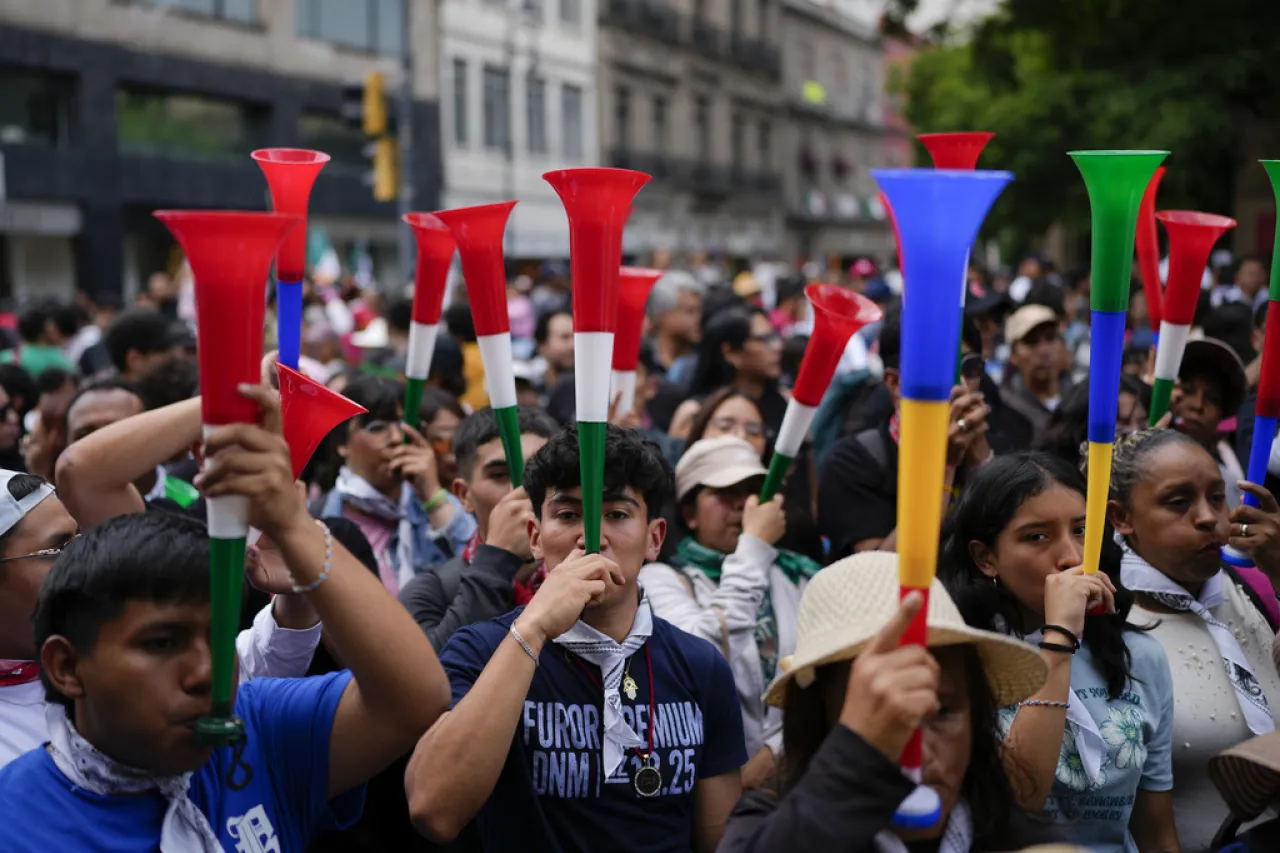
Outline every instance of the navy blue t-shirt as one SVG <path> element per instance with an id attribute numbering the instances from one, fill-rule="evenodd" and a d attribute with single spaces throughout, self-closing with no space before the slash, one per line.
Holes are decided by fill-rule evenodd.
<path id="1" fill-rule="evenodd" d="M 729 665 L 713 645 L 655 617 L 648 646 L 654 678 L 654 750 L 663 785 L 658 796 L 642 798 L 633 787 L 631 774 L 642 762 L 631 750 L 613 777 L 602 778 L 601 722 L 603 700 L 599 669 L 550 642 L 544 647 L 524 704 L 509 754 L 493 792 L 476 817 L 486 850 L 561 851 L 624 849 L 631 851 L 690 851 L 694 843 L 693 789 L 698 781 L 738 769 L 747 759 L 737 692 Z M 466 695 L 522 610 L 518 609 L 496 619 L 471 625 L 454 634 L 440 657 L 451 680 L 454 706 Z M 645 653 L 643 648 L 631 657 L 629 671 L 638 688 L 634 701 L 622 695 L 624 720 L 647 742 L 652 715 Z"/>
<path id="2" fill-rule="evenodd" d="M 188 796 L 205 815 L 226 851 L 300 851 L 323 830 L 348 826 L 361 816 L 364 796 L 363 784 L 329 801 L 328 797 L 330 733 L 340 698 L 352 676 L 343 672 L 313 678 L 252 680 L 239 688 L 234 710 L 245 722 L 246 738 L 242 759 L 253 768 L 253 780 L 239 791 L 224 783 L 233 758 L 231 748 L 216 748 L 207 762 L 193 774 Z M 135 853 L 158 850 L 167 802 L 158 794 L 105 797 L 74 788 L 43 746 L 20 757 L 0 770 L 0 824 L 9 827 L 0 846 L 6 853 L 51 853 L 55 851 L 94 851 L 98 853 Z"/>

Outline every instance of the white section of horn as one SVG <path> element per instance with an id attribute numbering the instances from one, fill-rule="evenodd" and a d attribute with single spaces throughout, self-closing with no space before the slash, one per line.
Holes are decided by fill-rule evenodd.
<path id="1" fill-rule="evenodd" d="M 575 370 L 576 418 L 579 422 L 606 423 L 608 419 L 612 357 L 614 337 L 613 332 L 574 332 Z"/>
<path id="2" fill-rule="evenodd" d="M 412 321 L 410 329 L 405 371 L 408 378 L 423 380 L 428 378 L 438 332 L 439 324 L 423 324 Z"/>
<path id="3" fill-rule="evenodd" d="M 511 336 L 508 331 L 496 334 L 479 336 L 477 340 L 481 355 L 484 369 L 486 389 L 489 397 L 490 406 L 495 409 L 511 407 L 517 405 Z"/>
<path id="4" fill-rule="evenodd" d="M 633 411 L 635 403 L 635 396 L 637 377 L 636 371 L 623 371 L 613 370 L 612 375 L 612 384 L 610 394 L 610 405 L 615 396 L 621 395 L 617 409 L 618 415 L 625 415 Z"/>
<path id="5" fill-rule="evenodd" d="M 794 458 L 800 450 L 817 410 L 817 406 L 808 406 L 793 398 L 788 403 L 775 445 L 775 452 Z"/>
<path id="6" fill-rule="evenodd" d="M 1190 332 L 1190 325 L 1173 325 L 1163 320 L 1160 327 L 1160 337 L 1157 353 L 1154 374 L 1156 379 L 1175 380 L 1177 376 Z"/>
<path id="7" fill-rule="evenodd" d="M 249 510 L 249 498 L 238 495 L 226 495 L 206 498 L 208 533 L 209 537 L 215 539 L 236 539 L 247 538 L 249 530 L 248 518 Z M 217 426 L 203 425 L 203 434 L 206 439 Z"/>

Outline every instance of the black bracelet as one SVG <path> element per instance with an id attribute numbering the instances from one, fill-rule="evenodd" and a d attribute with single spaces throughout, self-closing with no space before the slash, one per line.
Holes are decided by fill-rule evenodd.
<path id="1" fill-rule="evenodd" d="M 1074 647 L 1061 644 L 1041 641 L 1039 644 L 1039 648 L 1055 652 L 1074 655 L 1076 651 Z"/>
<path id="2" fill-rule="evenodd" d="M 1077 650 L 1080 648 L 1081 644 L 1079 637 L 1075 633 L 1064 627 L 1053 624 L 1045 624 L 1041 630 L 1042 634 L 1051 631 L 1056 632 L 1066 637 L 1071 641 L 1071 645 Z"/>

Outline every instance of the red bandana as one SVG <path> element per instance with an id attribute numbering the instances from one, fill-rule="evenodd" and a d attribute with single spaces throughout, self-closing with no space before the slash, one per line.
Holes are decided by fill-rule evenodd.
<path id="1" fill-rule="evenodd" d="M 29 683 L 39 679 L 39 663 L 31 661 L 0 661 L 0 687 L 14 686 Z"/>
<path id="2" fill-rule="evenodd" d="M 516 606 L 523 606 L 528 604 L 546 577 L 545 565 L 540 565 L 535 571 L 526 584 L 513 582 L 513 598 Z M 461 557 L 467 565 L 471 564 L 482 541 L 477 532 L 469 539 L 461 553 Z"/>
<path id="3" fill-rule="evenodd" d="M 482 543 L 478 532 L 475 532 L 465 545 L 461 553 L 461 557 L 466 565 L 470 565 L 473 561 L 477 550 Z"/>

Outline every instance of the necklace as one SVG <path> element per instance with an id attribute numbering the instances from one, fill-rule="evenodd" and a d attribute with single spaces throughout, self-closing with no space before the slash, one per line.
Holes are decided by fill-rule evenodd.
<path id="1" fill-rule="evenodd" d="M 657 760 L 654 750 L 654 731 L 657 719 L 657 708 L 655 700 L 654 684 L 649 645 L 646 641 L 644 648 L 649 684 L 649 705 L 650 717 L 647 729 L 648 739 L 647 750 L 643 755 L 637 747 L 633 747 L 633 751 L 640 760 L 640 765 L 631 773 L 633 785 L 638 795 L 646 798 L 658 795 L 662 788 L 662 776 L 657 767 Z M 622 691 L 633 701 L 638 693 L 638 686 L 629 673 L 631 659 L 628 659 L 622 684 Z M 603 692 L 603 686 L 599 679 L 583 662 L 580 658 L 574 655 L 574 659 L 596 687 Z"/>

